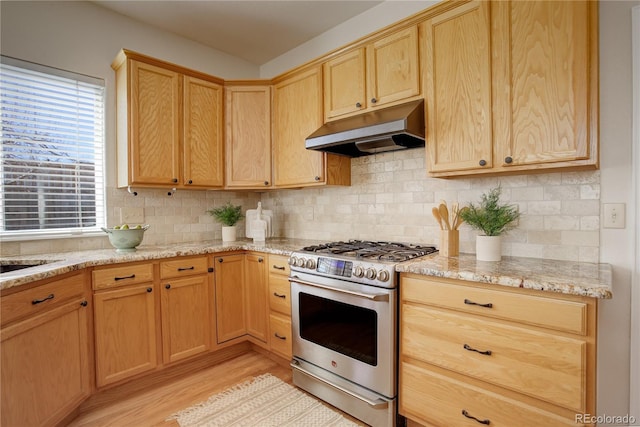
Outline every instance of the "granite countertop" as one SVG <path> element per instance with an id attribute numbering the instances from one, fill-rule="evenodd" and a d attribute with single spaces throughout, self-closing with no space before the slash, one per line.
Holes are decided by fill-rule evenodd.
<path id="1" fill-rule="evenodd" d="M 529 258 L 505 257 L 499 262 L 478 262 L 473 254 L 461 254 L 457 257 L 446 258 L 435 254 L 398 264 L 395 270 L 402 272 L 505 286 L 539 290 L 606 299 L 612 298 L 612 269 L 610 264 L 585 263 Z M 317 241 L 285 238 L 268 239 L 264 244 L 256 244 L 248 239 L 224 244 L 220 240 L 162 246 L 140 246 L 137 251 L 129 253 L 118 253 L 114 249 L 94 250 L 1 258 L 0 265 L 16 262 L 42 264 L 37 266 L 0 274 L 0 291 L 43 279 L 89 267 L 137 261 L 154 260 L 179 256 L 188 256 L 246 250 L 287 256 L 305 246 L 321 243 Z"/>
<path id="2" fill-rule="evenodd" d="M 280 238 L 268 239 L 264 244 L 254 243 L 251 239 L 246 239 L 235 242 L 224 243 L 220 240 L 186 243 L 162 246 L 139 246 L 135 252 L 120 253 L 113 249 L 93 250 L 10 257 L 4 257 L 0 260 L 0 264 L 18 263 L 23 264 L 42 264 L 36 266 L 0 274 L 0 291 L 43 279 L 89 267 L 130 262 L 162 259 L 180 256 L 189 256 L 247 250 L 288 256 L 292 252 L 306 246 L 319 243 L 311 240 Z"/>
<path id="3" fill-rule="evenodd" d="M 462 254 L 450 258 L 439 256 L 424 257 L 396 265 L 396 270 L 402 272 L 505 286 L 554 292 L 605 299 L 612 299 L 612 269 L 610 264 L 587 263 L 530 258 L 504 257 L 498 262 L 489 262 L 477 261 L 474 254 Z"/>

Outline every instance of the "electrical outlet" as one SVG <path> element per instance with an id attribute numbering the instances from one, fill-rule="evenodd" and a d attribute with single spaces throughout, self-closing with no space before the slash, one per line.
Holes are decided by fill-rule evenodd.
<path id="1" fill-rule="evenodd" d="M 120 224 L 133 224 L 135 225 L 144 223 L 144 208 L 138 207 L 120 207 Z"/>
<path id="2" fill-rule="evenodd" d="M 625 228 L 625 203 L 603 203 L 604 219 L 603 228 L 617 228 L 621 229 Z"/>

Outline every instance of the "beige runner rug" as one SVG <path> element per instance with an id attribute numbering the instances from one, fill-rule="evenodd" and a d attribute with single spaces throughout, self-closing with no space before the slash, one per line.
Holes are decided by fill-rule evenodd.
<path id="1" fill-rule="evenodd" d="M 255 427 L 281 426 L 300 427 L 352 427 L 357 425 L 344 417 L 339 413 L 325 406 L 318 400 L 298 389 L 269 374 L 265 374 L 251 380 L 235 386 L 223 392 L 210 397 L 207 401 L 193 406 L 171 416 L 168 420 L 175 419 L 181 427 L 226 427 L 230 426 Z"/>

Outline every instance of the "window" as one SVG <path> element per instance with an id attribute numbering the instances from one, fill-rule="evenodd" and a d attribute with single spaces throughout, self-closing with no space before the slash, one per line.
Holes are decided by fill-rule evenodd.
<path id="1" fill-rule="evenodd" d="M 2 56 L 0 71 L 0 101 L 2 132 L 2 148 L 0 162 L 0 235 L 4 239 L 27 237 L 79 234 L 95 231 L 105 224 L 104 189 L 104 80 L 94 78 Z"/>

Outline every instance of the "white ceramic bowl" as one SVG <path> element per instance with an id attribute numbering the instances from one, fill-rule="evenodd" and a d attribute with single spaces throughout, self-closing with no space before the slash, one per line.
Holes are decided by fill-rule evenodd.
<path id="1" fill-rule="evenodd" d="M 102 230 L 106 232 L 109 238 L 110 243 L 117 249 L 117 252 L 131 252 L 136 251 L 136 247 L 142 242 L 144 233 L 149 227 L 149 225 L 144 225 L 140 228 L 120 229 L 106 228 L 102 227 Z"/>

